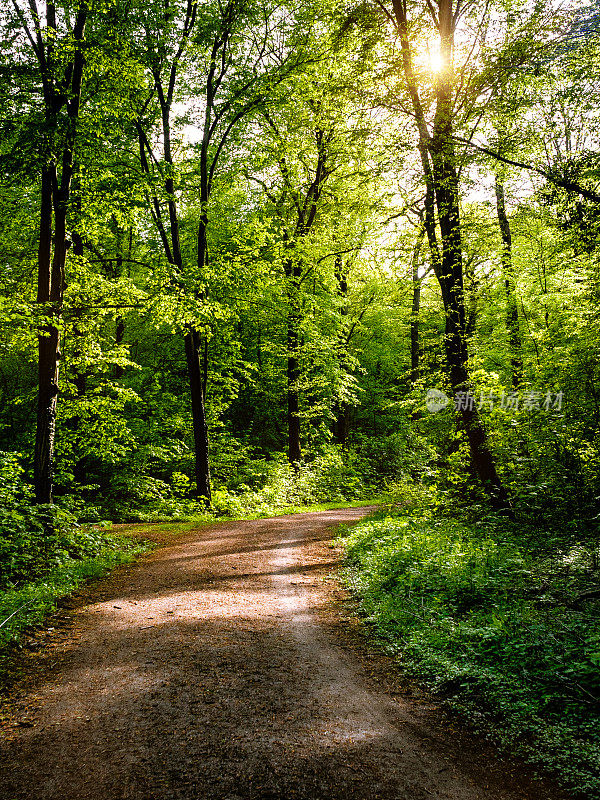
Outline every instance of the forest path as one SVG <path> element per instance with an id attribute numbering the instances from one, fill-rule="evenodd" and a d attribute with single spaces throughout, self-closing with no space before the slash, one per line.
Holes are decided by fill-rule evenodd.
<path id="1" fill-rule="evenodd" d="M 260 800 L 441 800 L 518 800 L 560 797 L 546 787 L 531 785 L 518 767 L 501 762 L 485 744 L 453 728 L 433 704 L 389 691 L 390 660 L 368 652 L 353 640 L 351 616 L 333 599 L 343 596 L 334 580 L 327 579 L 340 554 L 329 546 L 333 526 L 358 520 L 369 509 L 343 509 L 263 520 L 215 524 L 186 535 L 85 590 L 84 599 L 42 653 L 33 657 L 36 682 L 13 701 L 3 725 L 0 755 L 0 799 L 5 800 Z"/>

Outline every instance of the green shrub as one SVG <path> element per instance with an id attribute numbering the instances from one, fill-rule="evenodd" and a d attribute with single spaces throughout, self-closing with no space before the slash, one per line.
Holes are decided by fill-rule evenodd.
<path id="1" fill-rule="evenodd" d="M 338 447 L 328 446 L 311 461 L 294 466 L 289 464 L 283 453 L 270 460 L 253 460 L 246 465 L 246 477 L 249 483 L 238 483 L 234 490 L 218 489 L 213 492 L 213 507 L 218 515 L 239 516 L 246 514 L 268 515 L 290 506 L 300 507 L 321 502 L 342 502 L 371 497 L 374 491 L 362 481 L 353 456 L 342 452 Z"/>
<path id="2" fill-rule="evenodd" d="M 16 640 L 24 629 L 41 621 L 45 615 L 55 607 L 56 600 L 70 592 L 83 581 L 100 575 L 112 567 L 130 560 L 148 547 L 144 544 L 113 535 L 106 526 L 79 526 L 71 511 L 56 505 L 34 505 L 31 488 L 23 482 L 23 471 L 15 454 L 0 453 L 0 652 L 3 645 Z"/>
<path id="3" fill-rule="evenodd" d="M 579 546 L 552 555 L 532 554 L 532 534 L 489 517 L 474 524 L 444 516 L 441 502 L 417 516 L 405 510 L 388 510 L 352 528 L 345 537 L 347 583 L 361 599 L 361 612 L 385 648 L 398 657 L 405 668 L 444 695 L 450 705 L 468 716 L 474 724 L 517 752 L 562 774 L 569 784 L 600 794 L 600 631 L 597 599 L 578 600 L 593 583 L 597 554 Z M 544 536 L 544 532 L 536 531 L 535 538 Z"/>
<path id="4" fill-rule="evenodd" d="M 0 588 L 21 584 L 26 580 L 34 579 L 61 563 L 77 546 L 71 538 L 75 519 L 67 510 L 54 505 L 33 505 L 32 489 L 22 481 L 23 470 L 15 453 L 0 453 Z"/>
<path id="5" fill-rule="evenodd" d="M 0 591 L 15 590 L 27 583 L 35 582 L 73 562 L 93 558 L 109 551 L 117 551 L 124 546 L 121 540 L 117 540 L 107 529 L 97 525 L 79 526 L 72 511 L 58 505 L 34 505 L 31 488 L 23 480 L 23 470 L 15 454 L 0 453 Z"/>
<path id="6" fill-rule="evenodd" d="M 103 532 L 95 531 L 78 537 L 76 557 L 63 559 L 61 564 L 46 572 L 43 578 L 27 582 L 18 587 L 4 589 L 0 594 L 0 676 L 3 647 L 18 640 L 22 632 L 38 624 L 56 608 L 56 601 L 70 593 L 84 581 L 100 577 L 109 570 L 121 564 L 130 562 L 138 555 L 148 549 L 149 544 L 129 540 Z"/>

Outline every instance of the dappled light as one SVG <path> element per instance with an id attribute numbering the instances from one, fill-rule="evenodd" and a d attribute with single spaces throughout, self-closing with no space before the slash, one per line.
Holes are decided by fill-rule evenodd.
<path id="1" fill-rule="evenodd" d="M 480 798 L 477 782 L 482 777 L 465 756 L 435 730 L 435 708 L 424 701 L 414 706 L 382 694 L 341 638 L 328 601 L 337 553 L 326 546 L 334 524 L 356 521 L 364 512 L 350 510 L 286 518 L 285 524 L 275 520 L 232 524 L 197 534 L 195 539 L 154 554 L 139 566 L 98 584 L 94 592 L 101 596 L 74 615 L 72 643 L 56 647 L 53 658 L 60 661 L 61 680 L 49 672 L 15 711 L 22 725 L 5 729 L 0 793 L 6 797 L 81 798 L 93 786 L 96 797 L 140 800 L 160 794 L 161 798 L 309 798 L 377 797 L 393 799 L 423 797 L 434 791 L 465 800 Z M 227 592 L 188 588 L 197 578 L 197 564 L 212 581 L 233 580 Z M 498 768 L 484 780 L 503 799 L 523 797 L 512 793 Z M 221 557 L 218 549 L 223 538 L 244 546 L 244 555 Z M 461 748 L 475 748 L 481 757 L 482 744 L 462 738 Z M 267 543 L 282 545 L 278 550 L 264 548 Z"/>
<path id="2" fill-rule="evenodd" d="M 6 735 L 8 770 L 0 769 L 0 800 L 428 800 L 600 798 L 600 10 L 589 0 L 59 0 L 10 0 L 0 4 L 0 681 L 0 726 Z"/>

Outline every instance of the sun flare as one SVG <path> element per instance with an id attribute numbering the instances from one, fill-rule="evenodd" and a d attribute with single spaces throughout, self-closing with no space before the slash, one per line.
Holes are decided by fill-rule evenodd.
<path id="1" fill-rule="evenodd" d="M 445 60 L 440 50 L 439 42 L 429 42 L 427 46 L 428 67 L 432 73 L 437 74 L 443 71 L 445 67 Z"/>

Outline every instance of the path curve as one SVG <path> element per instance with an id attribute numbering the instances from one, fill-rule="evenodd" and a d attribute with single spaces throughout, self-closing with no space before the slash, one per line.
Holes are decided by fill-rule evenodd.
<path id="1" fill-rule="evenodd" d="M 462 736 L 459 747 L 452 731 L 433 723 L 439 716 L 432 706 L 388 693 L 377 681 L 363 655 L 349 646 L 331 601 L 337 585 L 328 577 L 338 556 L 328 545 L 334 526 L 359 520 L 366 509 L 345 509 L 246 522 L 229 522 L 204 527 L 94 585 L 87 604 L 75 612 L 65 634 L 54 636 L 41 659 L 41 679 L 15 702 L 5 723 L 0 758 L 0 799 L 5 800 L 301 800 L 517 800 L 559 796 L 524 783 L 474 739 Z"/>

